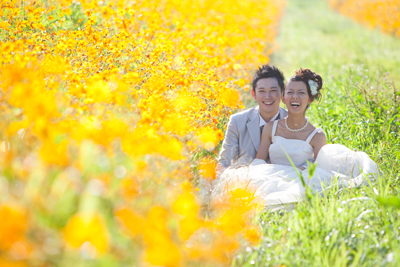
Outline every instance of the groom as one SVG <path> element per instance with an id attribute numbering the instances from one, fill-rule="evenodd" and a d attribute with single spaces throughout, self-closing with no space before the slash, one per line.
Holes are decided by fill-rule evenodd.
<path id="1" fill-rule="evenodd" d="M 232 166 L 248 165 L 255 157 L 260 144 L 262 130 L 265 124 L 270 121 L 282 119 L 287 116 L 287 111 L 279 106 L 282 93 L 284 89 L 284 77 L 281 71 L 276 67 L 268 65 L 260 66 L 253 78 L 251 94 L 259 105 L 231 116 L 229 121 L 220 153 L 216 170 L 218 177 L 227 167 Z"/>

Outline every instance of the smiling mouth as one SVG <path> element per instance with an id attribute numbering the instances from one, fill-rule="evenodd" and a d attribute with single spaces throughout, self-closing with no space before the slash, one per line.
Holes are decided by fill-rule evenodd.
<path id="1" fill-rule="evenodd" d="M 300 103 L 291 103 L 291 105 L 290 103 L 291 107 L 296 108 L 300 107 Z"/>
<path id="2" fill-rule="evenodd" d="M 275 102 L 273 101 L 263 101 L 263 104 L 267 105 L 271 105 Z"/>

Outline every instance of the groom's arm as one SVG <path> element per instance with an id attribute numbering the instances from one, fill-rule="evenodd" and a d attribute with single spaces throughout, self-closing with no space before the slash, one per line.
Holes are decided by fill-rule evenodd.
<path id="1" fill-rule="evenodd" d="M 232 161 L 236 160 L 239 153 L 239 134 L 235 119 L 231 116 L 229 121 L 220 153 L 216 170 L 218 176 L 227 168 L 231 165 Z"/>

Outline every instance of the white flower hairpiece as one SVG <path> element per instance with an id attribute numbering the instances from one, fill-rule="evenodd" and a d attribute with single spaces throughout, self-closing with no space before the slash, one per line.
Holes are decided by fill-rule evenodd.
<path id="1" fill-rule="evenodd" d="M 311 93 L 312 95 L 316 95 L 318 93 L 317 89 L 318 87 L 318 83 L 316 81 L 312 80 L 308 80 L 308 85 L 309 83 Z"/>

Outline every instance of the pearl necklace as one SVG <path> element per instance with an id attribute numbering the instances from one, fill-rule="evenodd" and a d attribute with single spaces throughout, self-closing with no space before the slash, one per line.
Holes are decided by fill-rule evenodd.
<path id="1" fill-rule="evenodd" d="M 297 129 L 293 129 L 289 128 L 288 124 L 287 123 L 287 117 L 285 117 L 285 123 L 286 129 L 292 132 L 298 132 L 304 130 L 307 126 L 309 122 L 307 117 L 306 119 L 306 124 L 301 128 Z"/>

